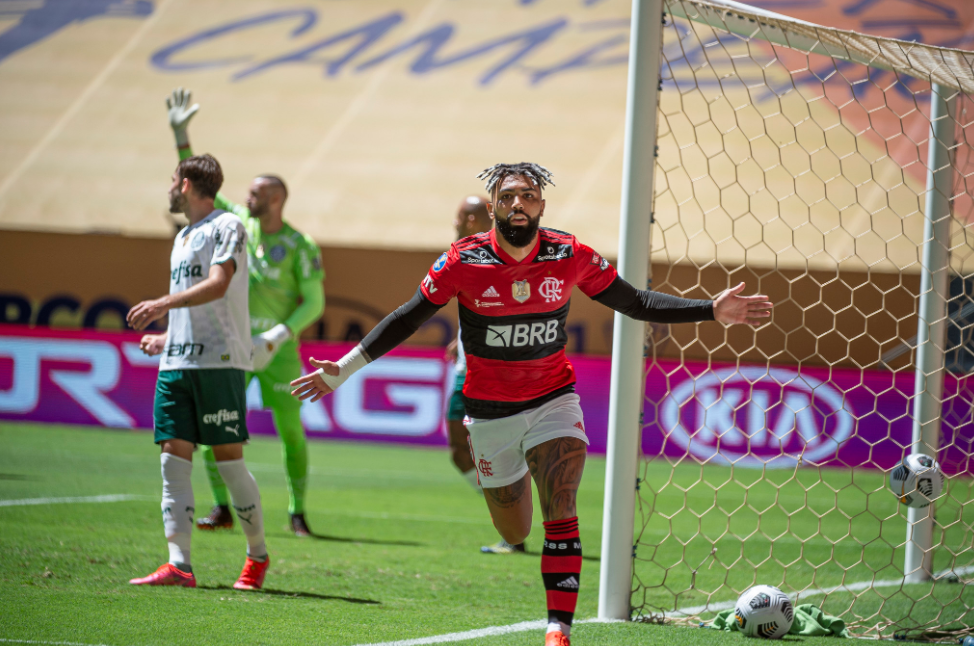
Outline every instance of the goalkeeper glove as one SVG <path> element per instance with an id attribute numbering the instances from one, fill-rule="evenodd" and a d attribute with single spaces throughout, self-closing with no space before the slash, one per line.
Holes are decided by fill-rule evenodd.
<path id="1" fill-rule="evenodd" d="M 166 98 L 166 103 L 168 111 L 169 122 L 175 136 L 177 146 L 181 148 L 188 147 L 189 143 L 187 131 L 188 124 L 200 107 L 198 103 L 190 106 L 191 92 L 182 88 L 178 88 L 172 92 L 171 96 Z"/>
<path id="2" fill-rule="evenodd" d="M 254 372 L 261 372 L 267 367 L 281 346 L 293 337 L 290 329 L 283 323 L 279 324 L 267 331 L 252 337 L 253 349 L 253 366 Z"/>

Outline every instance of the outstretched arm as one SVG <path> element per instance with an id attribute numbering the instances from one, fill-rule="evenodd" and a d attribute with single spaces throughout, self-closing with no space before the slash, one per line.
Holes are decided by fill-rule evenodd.
<path id="1" fill-rule="evenodd" d="M 191 91 L 177 88 L 166 100 L 169 122 L 174 134 L 180 161 L 192 156 L 188 135 L 188 126 L 190 121 L 199 109 L 199 104 L 190 105 L 191 101 Z"/>
<path id="2" fill-rule="evenodd" d="M 417 290 L 412 299 L 383 319 L 363 340 L 359 345 L 337 362 L 310 359 L 311 364 L 319 369 L 314 372 L 301 377 L 291 382 L 292 394 L 303 400 L 310 398 L 313 403 L 335 390 L 356 371 L 385 354 L 406 340 L 439 310 L 443 306 L 432 303 L 422 294 L 421 290 Z"/>
<path id="3" fill-rule="evenodd" d="M 714 320 L 713 301 L 688 299 L 648 290 L 638 290 L 618 275 L 605 290 L 593 297 L 593 299 L 633 319 L 659 323 L 678 323 Z"/>
<path id="4" fill-rule="evenodd" d="M 189 89 L 177 88 L 166 100 L 170 127 L 173 131 L 180 162 L 194 155 L 192 150 L 188 135 L 188 124 L 201 106 L 197 103 L 190 105 L 192 93 Z M 215 201 L 215 208 L 234 213 L 244 220 L 249 213 L 247 207 L 230 202 L 225 196 L 218 192 Z"/>
<path id="5" fill-rule="evenodd" d="M 683 323 L 715 320 L 728 325 L 743 323 L 755 326 L 763 325 L 771 314 L 772 303 L 763 295 L 743 297 L 739 295 L 745 287 L 743 283 L 724 291 L 714 301 L 687 299 L 648 290 L 638 290 L 620 277 L 616 277 L 609 287 L 592 298 L 597 301 L 634 319 L 659 323 Z"/>

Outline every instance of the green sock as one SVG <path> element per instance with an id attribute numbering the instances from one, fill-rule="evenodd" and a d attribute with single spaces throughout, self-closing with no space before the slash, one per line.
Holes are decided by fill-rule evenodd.
<path id="1" fill-rule="evenodd" d="M 285 409 L 271 408 L 275 426 L 283 445 L 283 452 L 289 496 L 289 514 L 304 514 L 304 502 L 307 485 L 308 458 L 305 434 L 300 417 L 300 408 L 289 407 Z"/>
<path id="2" fill-rule="evenodd" d="M 219 472 L 212 447 L 203 445 L 201 450 L 214 499 L 215 504 L 224 507 L 229 506 L 229 496 L 227 488 Z"/>

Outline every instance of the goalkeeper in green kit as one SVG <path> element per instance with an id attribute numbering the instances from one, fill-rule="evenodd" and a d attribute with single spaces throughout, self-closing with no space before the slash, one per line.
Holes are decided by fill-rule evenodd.
<path id="1" fill-rule="evenodd" d="M 234 213 L 243 220 L 248 235 L 249 285 L 249 309 L 253 349 L 254 372 L 247 375 L 247 384 L 254 378 L 258 378 L 264 406 L 271 409 L 275 427 L 283 443 L 283 451 L 289 495 L 290 527 L 297 536 L 312 535 L 304 516 L 304 501 L 307 483 L 308 463 L 305 433 L 300 418 L 300 402 L 290 395 L 290 382 L 302 375 L 302 365 L 298 353 L 297 339 L 302 331 L 321 316 L 324 309 L 323 273 L 318 246 L 310 237 L 300 233 L 282 219 L 282 209 L 288 195 L 285 183 L 275 175 L 261 175 L 252 180 L 246 206 L 234 204 L 219 192 L 215 197 L 215 208 Z M 221 477 L 211 448 L 205 445 L 202 450 L 216 504 L 210 514 L 197 520 L 197 528 L 209 530 L 233 527 L 226 486 Z M 170 125 L 174 132 L 180 160 L 192 156 L 187 131 L 188 123 L 199 108 L 198 104 L 190 105 L 190 92 L 179 88 L 167 100 Z"/>

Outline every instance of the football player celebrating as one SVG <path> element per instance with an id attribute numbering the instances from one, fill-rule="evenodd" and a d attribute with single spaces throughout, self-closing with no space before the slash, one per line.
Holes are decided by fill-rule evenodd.
<path id="1" fill-rule="evenodd" d="M 467 430 L 463 424 L 465 414 L 462 397 L 462 391 L 466 377 L 466 360 L 461 338 L 458 332 L 458 337 L 447 346 L 447 357 L 455 361 L 455 374 L 454 387 L 447 406 L 446 416 L 448 431 L 448 439 L 453 463 L 465 480 L 479 492 L 480 488 L 477 472 L 471 456 Z M 479 196 L 467 196 L 461 204 L 453 221 L 458 241 L 472 235 L 489 231 L 492 224 L 487 208 L 487 200 Z"/>
<path id="2" fill-rule="evenodd" d="M 128 312 L 127 323 L 139 331 L 169 313 L 167 333 L 144 335 L 139 346 L 147 355 L 162 355 L 153 408 L 155 442 L 161 446 L 162 506 L 164 526 L 170 554 L 169 562 L 147 577 L 130 580 L 131 584 L 197 587 L 190 560 L 191 534 L 195 506 L 191 480 L 193 450 L 198 443 L 211 446 L 219 473 L 227 484 L 237 515 L 247 521 L 243 529 L 248 543 L 246 563 L 234 589 L 261 589 L 269 562 L 265 544 L 259 487 L 243 461 L 243 444 L 249 438 L 246 425 L 245 372 L 252 369 L 248 314 L 246 231 L 238 217 L 214 207 L 214 199 L 224 179 L 219 163 L 211 155 L 202 155 L 181 160 L 174 173 L 169 194 L 171 213 L 184 213 L 190 221 L 176 236 L 171 257 L 169 295 L 139 303 Z"/>
<path id="3" fill-rule="evenodd" d="M 541 191 L 552 182 L 550 171 L 534 163 L 498 164 L 484 171 L 494 229 L 456 242 L 436 261 L 412 299 L 380 322 L 357 347 L 337 362 L 311 360 L 318 370 L 293 382 L 295 396 L 315 401 L 339 387 L 349 376 L 403 342 L 452 297 L 458 298 L 467 369 L 463 398 L 473 453 L 490 514 L 499 533 L 510 544 L 522 543 L 530 531 L 533 509 L 530 481 L 534 479 L 544 521 L 545 538 L 540 565 L 549 608 L 546 646 L 567 646 L 579 587 L 582 554 L 576 512 L 576 495 L 585 462 L 587 441 L 572 366 L 563 352 L 567 341 L 565 326 L 571 292 L 575 286 L 592 299 L 638 320 L 673 323 L 715 320 L 722 323 L 761 325 L 769 319 L 771 304 L 765 295 L 742 297 L 743 283 L 721 293 L 716 300 L 691 300 L 634 288 L 602 257 L 570 234 L 538 226 L 546 208 Z"/>
<path id="4" fill-rule="evenodd" d="M 301 374 L 302 368 L 296 340 L 302 331 L 320 317 L 324 309 L 323 273 L 318 245 L 309 236 L 303 235 L 283 220 L 282 212 L 288 193 L 285 183 L 276 175 L 262 175 L 252 180 L 246 206 L 232 203 L 220 193 L 216 193 L 215 206 L 240 216 L 248 232 L 250 324 L 254 350 L 254 372 L 246 376 L 247 384 L 256 376 L 260 386 L 263 404 L 271 409 L 275 427 L 283 444 L 283 453 L 289 497 L 290 528 L 298 536 L 309 536 L 311 532 L 305 518 L 305 497 L 307 485 L 308 459 L 305 433 L 300 416 L 300 403 L 288 394 L 290 382 Z M 215 501 L 210 514 L 197 520 L 196 526 L 201 529 L 231 528 L 234 520 L 229 510 L 227 488 L 217 468 L 212 448 L 204 446 L 203 455 Z M 190 105 L 190 92 L 178 88 L 167 100 L 170 124 L 174 132 L 181 160 L 192 155 L 187 129 L 190 120 L 199 108 L 199 104 Z"/>
<path id="5" fill-rule="evenodd" d="M 462 325 L 457 339 L 448 344 L 447 357 L 455 362 L 455 377 L 454 388 L 448 402 L 446 418 L 448 431 L 448 439 L 453 463 L 467 482 L 479 493 L 481 489 L 478 473 L 473 461 L 468 438 L 469 434 L 463 423 L 465 415 L 462 390 L 466 379 L 466 360 L 461 337 Z M 487 208 L 488 201 L 480 196 L 471 195 L 465 198 L 458 209 L 454 222 L 458 241 L 475 234 L 487 232 L 492 228 L 492 221 Z M 512 545 L 501 539 L 497 544 L 481 547 L 482 553 L 508 554 L 525 552 L 525 544 Z M 488 290 L 481 295 L 485 298 L 497 297 L 497 293 Z"/>

